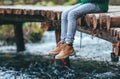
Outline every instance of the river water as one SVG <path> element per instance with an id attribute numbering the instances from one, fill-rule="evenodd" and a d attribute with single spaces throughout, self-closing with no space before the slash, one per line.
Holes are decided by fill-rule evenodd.
<path id="1" fill-rule="evenodd" d="M 0 67 L 0 79 L 117 79 L 119 75 L 120 78 L 119 68 L 120 70 L 119 66 L 115 66 L 120 64 L 119 63 L 119 62 L 115 65 L 114 69 L 112 65 L 112 68 L 111 66 L 110 69 L 113 68 L 113 70 L 107 70 L 101 73 L 97 73 L 95 69 L 95 72 L 94 70 L 88 73 L 87 71 L 82 72 L 82 71 L 77 69 L 77 67 L 72 69 L 66 67 L 66 70 L 60 71 L 61 67 L 52 66 L 47 63 L 47 65 L 43 64 L 37 64 L 37 68 L 34 64 L 36 63 L 30 63 L 29 67 L 26 69 L 21 69 L 18 71 L 16 71 L 14 67 L 7 67 L 9 68 L 4 67 Z M 105 62 L 109 62 L 111 63 L 110 53 L 112 52 L 112 45 L 111 43 L 106 41 L 89 35 L 82 33 L 82 39 L 79 37 L 81 37 L 81 33 L 79 32 L 77 32 L 75 36 L 75 40 L 73 45 L 75 49 L 77 56 L 78 57 L 70 57 L 71 60 L 78 59 L 80 58 L 81 59 L 96 61 L 98 61 L 98 63 L 102 61 Z M 29 43 L 25 44 L 26 48 L 27 49 L 23 52 L 26 54 L 40 55 L 44 56 L 48 55 L 49 51 L 54 48 L 56 47 L 55 40 L 55 36 L 54 31 L 46 31 L 43 36 L 42 40 L 40 42 L 34 43 Z M 16 53 L 16 46 L 14 45 L 10 46 L 0 46 L 0 52 L 3 53 Z M 40 70 L 37 72 L 35 72 L 34 69 L 36 70 Z M 119 71 L 114 73 L 113 71 L 117 71 L 115 70 Z M 105 63 L 105 67 L 110 67 L 107 66 Z M 39 77 L 37 76 L 36 78 L 36 75 L 39 75 Z M 46 71 L 47 69 L 49 71 Z M 45 68 L 46 70 L 44 70 Z M 32 72 L 32 76 L 31 74 Z M 27 73 L 28 72 L 30 73 Z M 80 72 L 82 73 L 79 73 Z"/>
<path id="2" fill-rule="evenodd" d="M 112 51 L 112 45 L 111 43 L 101 39 L 94 37 L 91 36 L 86 34 L 82 33 L 82 39 L 80 39 L 81 35 L 80 31 L 79 33 L 78 31 L 75 36 L 74 44 L 73 45 L 75 48 L 76 53 L 78 57 L 89 58 L 91 59 L 92 57 L 92 59 L 105 61 L 108 60 L 106 61 L 110 61 L 110 54 Z M 49 31 L 45 32 L 41 41 L 36 43 L 28 43 L 24 46 L 26 46 L 26 50 L 25 53 L 27 53 L 39 55 L 48 55 L 48 51 L 50 51 L 50 50 L 55 48 L 56 46 L 55 40 L 55 36 L 54 31 Z M 0 49 L 1 52 L 6 53 L 16 53 L 16 46 L 1 46 Z M 81 45 L 80 42 L 80 41 L 82 41 Z"/>

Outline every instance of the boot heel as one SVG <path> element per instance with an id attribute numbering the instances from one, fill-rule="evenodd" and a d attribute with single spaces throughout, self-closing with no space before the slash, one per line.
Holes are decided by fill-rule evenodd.
<path id="1" fill-rule="evenodd" d="M 74 56 L 72 55 L 76 56 L 76 53 L 74 51 L 71 55 L 70 53 L 70 56 Z"/>

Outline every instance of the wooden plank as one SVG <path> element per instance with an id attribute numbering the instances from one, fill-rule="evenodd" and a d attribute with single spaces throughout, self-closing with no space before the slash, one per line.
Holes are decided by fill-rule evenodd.
<path id="1" fill-rule="evenodd" d="M 12 6 L 8 5 L 10 6 L 0 6 L 0 8 L 7 9 L 5 8 L 18 9 L 23 9 L 30 10 L 28 9 L 35 10 L 46 10 L 59 11 L 63 11 L 73 6 L 40 6 L 26 5 L 18 5 Z M 120 11 L 120 6 L 114 6 L 110 5 L 109 8 L 109 12 L 113 12 Z"/>
<path id="2" fill-rule="evenodd" d="M 84 33 L 89 34 L 96 37 L 103 39 L 112 43 L 118 41 L 118 39 L 114 36 L 112 36 L 110 32 L 108 32 L 100 30 L 92 31 L 89 29 L 85 27 L 77 27 L 77 30 Z"/>
<path id="3" fill-rule="evenodd" d="M 48 6 L 50 7 L 44 6 L 30 6 L 26 5 L 22 6 L 24 5 L 20 5 L 18 6 L 0 6 L 0 9 L 4 10 L 5 9 L 13 9 L 11 10 L 15 9 L 28 10 L 32 10 L 30 11 L 34 10 L 32 11 L 39 10 L 43 10 L 48 11 L 46 10 L 57 12 L 61 12 L 73 6 Z M 107 12 L 120 12 L 120 6 L 109 6 L 109 11 Z"/>
<path id="4" fill-rule="evenodd" d="M 92 27 L 93 31 L 94 30 L 98 27 L 100 28 L 98 29 L 104 29 L 102 30 L 106 29 L 109 30 L 111 26 L 112 27 L 119 27 L 120 25 L 120 14 L 119 16 L 120 12 L 116 12 L 114 13 L 98 13 L 88 14 L 85 16 L 85 20 L 86 26 L 91 27 Z"/>
<path id="5" fill-rule="evenodd" d="M 38 19 L 39 17 L 38 18 L 36 17 L 34 18 L 34 16 L 39 16 L 40 16 L 40 17 L 45 19 L 46 20 L 61 20 L 61 15 L 62 11 L 63 11 L 71 7 L 72 6 L 66 6 L 68 7 L 62 6 L 54 6 L 56 7 L 52 6 L 48 7 L 42 6 L 38 7 L 34 6 L 25 6 L 21 5 L 23 6 L 0 6 L 0 14 L 3 14 L 0 16 L 5 15 L 6 15 L 5 17 L 6 17 L 5 21 L 6 19 L 7 21 L 7 15 L 8 15 L 12 14 L 10 15 L 21 15 L 16 17 L 12 16 L 13 18 L 13 22 L 15 18 L 16 21 L 21 21 L 21 18 L 25 17 L 23 18 L 26 19 L 22 21 L 28 20 L 26 21 L 28 21 L 32 19 L 32 22 L 34 20 L 40 22 L 40 20 L 38 20 L 34 19 L 36 18 Z M 110 10 L 110 11 L 116 11 L 116 12 L 120 11 L 119 7 L 120 8 L 118 5 L 117 8 L 116 6 L 114 7 L 115 6 L 110 6 Z M 30 18 L 27 17 L 29 16 L 23 16 L 25 15 L 29 15 Z M 116 7 L 116 9 L 114 10 L 111 10 L 112 9 L 114 9 Z M 112 15 L 114 16 L 116 16 L 116 14 Z M 100 14 L 96 14 L 94 15 L 98 15 Z M 1 21 L 2 19 L 3 18 L 0 19 Z M 95 27 L 96 25 L 93 26 Z M 110 13 L 112 14 L 112 12 Z M 32 16 L 33 18 L 31 18 Z M 94 24 L 96 23 L 92 23 Z M 20 18 L 17 18 L 18 17 Z M 9 22 L 9 19 L 8 20 Z"/>

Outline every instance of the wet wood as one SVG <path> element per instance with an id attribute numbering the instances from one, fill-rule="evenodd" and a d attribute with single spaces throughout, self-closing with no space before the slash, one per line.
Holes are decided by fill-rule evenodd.
<path id="1" fill-rule="evenodd" d="M 81 22 L 85 22 L 85 25 L 83 26 L 87 26 L 83 28 L 79 27 L 78 26 L 78 30 L 89 34 L 94 35 L 101 38 L 106 40 L 112 42 L 120 41 L 119 39 L 120 35 L 119 32 L 120 34 L 120 14 L 119 16 L 120 12 L 115 12 L 111 13 L 113 12 L 109 13 L 110 12 L 106 13 L 100 13 L 94 14 L 96 13 L 91 14 L 87 14 L 84 18 L 86 18 Z M 108 34 L 107 36 L 103 34 Z M 84 30 L 84 29 L 88 29 L 89 30 Z M 102 37 L 101 35 L 102 32 Z M 107 37 L 110 36 L 112 37 Z M 109 35 L 110 34 L 112 35 Z"/>
<path id="2" fill-rule="evenodd" d="M 120 14 L 119 16 L 120 12 L 116 12 L 114 13 L 102 13 L 92 14 L 88 14 L 85 16 L 86 26 L 91 27 L 89 26 L 93 27 L 93 31 L 94 30 L 98 27 L 100 27 L 100 29 L 105 29 L 109 30 L 111 26 L 112 27 L 119 27 L 120 25 Z"/>
<path id="3" fill-rule="evenodd" d="M 119 49 L 119 42 L 115 42 L 114 44 L 113 42 L 113 52 L 115 53 L 115 57 L 118 57 Z"/>
<path id="4" fill-rule="evenodd" d="M 110 29 L 111 31 L 111 35 L 115 37 L 117 41 L 120 41 L 120 28 L 112 28 Z"/>
<path id="5" fill-rule="evenodd" d="M 22 23 L 15 23 L 14 25 L 15 37 L 17 48 L 17 52 L 24 51 L 25 49 L 24 41 L 23 36 Z"/>
<path id="6" fill-rule="evenodd" d="M 86 33 L 99 38 L 103 39 L 112 43 L 112 42 L 116 41 L 115 36 L 113 36 L 109 33 L 111 32 L 101 31 L 102 30 L 90 31 L 92 30 L 85 28 L 87 27 L 80 27 L 82 28 L 77 27 L 77 30 L 81 32 Z"/>
<path id="7" fill-rule="evenodd" d="M 111 17 L 111 21 L 110 22 L 111 26 L 116 27 L 120 27 L 120 16 L 116 17 Z"/>

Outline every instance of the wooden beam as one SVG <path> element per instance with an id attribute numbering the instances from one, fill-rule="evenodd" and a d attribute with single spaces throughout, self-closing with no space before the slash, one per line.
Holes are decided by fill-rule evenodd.
<path id="1" fill-rule="evenodd" d="M 98 13 L 88 14 L 85 16 L 86 26 L 87 26 L 91 27 L 89 26 L 93 27 L 93 31 L 94 30 L 98 27 L 100 27 L 101 30 L 103 26 L 104 28 L 102 29 L 106 29 L 109 30 L 111 26 L 112 27 L 119 27 L 120 25 L 120 14 L 119 16 L 120 12 L 116 12 L 114 13 Z"/>
<path id="2" fill-rule="evenodd" d="M 24 51 L 25 49 L 24 41 L 23 36 L 22 23 L 15 23 L 14 25 L 15 37 L 17 48 L 17 52 Z"/>

